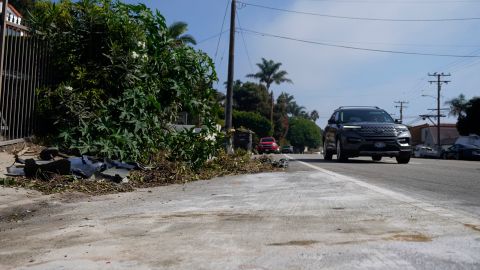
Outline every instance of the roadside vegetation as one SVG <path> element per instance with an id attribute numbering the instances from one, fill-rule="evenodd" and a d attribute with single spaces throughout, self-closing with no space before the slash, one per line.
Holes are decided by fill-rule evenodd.
<path id="1" fill-rule="evenodd" d="M 187 45 L 195 41 L 190 37 L 182 34 L 186 25 L 179 23 L 167 27 L 164 17 L 158 12 L 153 12 L 143 4 L 131 5 L 115 1 L 85 0 L 76 2 L 62 1 L 55 4 L 49 1 L 37 2 L 30 24 L 49 43 L 53 78 L 49 85 L 38 90 L 38 113 L 42 122 L 40 133 L 62 149 L 75 150 L 82 154 L 94 155 L 128 161 L 148 162 L 161 150 L 170 160 L 188 163 L 197 170 L 212 156 L 216 156 L 221 148 L 219 135 L 216 125 L 218 106 L 212 85 L 217 79 L 212 60 L 205 54 Z M 183 110 L 202 120 L 197 125 L 203 129 L 199 134 L 191 131 L 172 132 L 171 125 Z"/>
<path id="2" fill-rule="evenodd" d="M 148 170 L 131 172 L 128 182 L 116 183 L 105 181 L 86 181 L 70 176 L 52 176 L 48 181 L 22 178 L 0 180 L 3 185 L 37 189 L 45 193 L 68 191 L 78 191 L 93 194 L 128 191 L 134 188 L 179 183 L 225 175 L 277 170 L 269 157 L 252 161 L 250 154 L 242 150 L 231 156 L 224 155 L 225 134 L 218 129 L 223 123 L 223 94 L 212 88 L 218 77 L 212 59 L 206 54 L 192 47 L 197 42 L 188 32 L 188 24 L 180 21 L 168 25 L 160 12 L 151 10 L 143 4 L 128 4 L 115 0 L 56 1 L 40 0 L 18 5 L 28 11 L 28 24 L 38 37 L 48 43 L 50 80 L 37 90 L 36 114 L 38 122 L 37 136 L 43 144 L 58 147 L 62 152 L 72 155 L 86 155 L 117 160 L 143 163 L 149 166 Z M 320 146 L 321 130 L 314 122 L 319 117 L 316 111 L 308 112 L 296 102 L 293 96 L 282 92 L 275 101 L 272 86 L 292 82 L 280 68 L 282 64 L 262 58 L 258 73 L 246 75 L 259 83 L 236 81 L 234 87 L 234 112 L 233 117 L 235 128 L 253 130 L 255 137 L 274 136 L 283 144 L 291 144 L 300 148 L 307 146 L 314 148 Z M 195 119 L 195 129 L 178 130 L 172 127 L 181 113 L 186 113 Z"/>
<path id="3" fill-rule="evenodd" d="M 242 82 L 240 79 L 235 81 L 233 87 L 233 124 L 235 128 L 245 128 L 255 132 L 255 139 L 257 142 L 260 137 L 273 136 L 278 139 L 281 145 L 291 145 L 299 149 L 303 149 L 308 146 L 311 149 L 316 149 L 321 145 L 322 131 L 314 122 L 320 117 L 316 109 L 310 112 L 304 107 L 298 104 L 293 96 L 283 91 L 274 100 L 274 92 L 270 89 L 274 84 L 279 85 L 286 83 L 293 83 L 293 81 L 286 77 L 289 74 L 284 70 L 279 70 L 282 64 L 274 61 L 262 58 L 262 62 L 257 64 L 259 71 L 254 74 L 249 74 L 245 77 L 258 80 L 258 83 L 252 82 Z"/>

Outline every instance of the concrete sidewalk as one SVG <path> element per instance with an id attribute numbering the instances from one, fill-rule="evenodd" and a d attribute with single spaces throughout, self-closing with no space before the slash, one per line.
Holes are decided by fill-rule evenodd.
<path id="1" fill-rule="evenodd" d="M 191 183 L 184 186 L 171 186 L 92 198 L 83 198 L 67 203 L 50 198 L 21 221 L 0 223 L 0 269 L 241 269 L 457 269 L 480 269 L 480 222 L 478 218 L 437 208 L 431 203 L 419 202 L 404 196 L 363 184 L 359 181 L 324 171 L 299 171 L 291 173 L 276 173 L 229 177 Z"/>

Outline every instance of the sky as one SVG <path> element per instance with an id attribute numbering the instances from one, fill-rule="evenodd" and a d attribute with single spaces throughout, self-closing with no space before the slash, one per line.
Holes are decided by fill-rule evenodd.
<path id="1" fill-rule="evenodd" d="M 480 55 L 480 0 L 244 0 L 237 3 L 238 11 L 237 30 L 235 48 L 235 79 L 249 81 L 247 74 L 257 72 L 256 63 L 260 62 L 262 57 L 282 63 L 282 67 L 294 83 L 271 86 L 276 97 L 283 91 L 293 95 L 299 104 L 309 111 L 318 110 L 320 118 L 316 123 L 323 128 L 334 109 L 340 106 L 379 106 L 399 119 L 399 109 L 394 101 L 408 101 L 404 110 L 404 123 L 415 125 L 425 123 L 418 115 L 436 113 L 428 110 L 436 108 L 437 85 L 428 82 L 437 78 L 427 76 L 433 72 L 452 74 L 444 80 L 452 81 L 442 86 L 441 108 L 447 108 L 444 102 L 461 94 L 469 98 L 480 95 L 480 57 L 447 57 L 389 53 L 320 45 L 328 44 L 377 50 L 398 51 L 410 53 L 452 55 Z M 228 51 L 228 29 L 230 21 L 230 0 L 150 0 L 141 1 L 127 0 L 128 4 L 142 2 L 152 9 L 158 9 L 164 16 L 169 24 L 176 21 L 183 21 L 189 24 L 189 34 L 194 36 L 198 43 L 195 48 L 204 51 L 214 59 L 219 79 L 216 89 L 225 92 L 223 84 L 227 77 Z M 361 18 L 386 19 L 390 20 L 365 20 L 319 16 L 314 14 Z M 456 123 L 455 117 L 446 117 L 441 122 Z M 250 31 L 289 38 L 289 39 L 254 34 Z M 454 20 L 432 21 L 439 19 L 454 19 L 477 18 L 472 20 Z M 277 9 L 297 11 L 297 13 L 281 11 Z M 295 41 L 290 38 L 305 41 Z"/>

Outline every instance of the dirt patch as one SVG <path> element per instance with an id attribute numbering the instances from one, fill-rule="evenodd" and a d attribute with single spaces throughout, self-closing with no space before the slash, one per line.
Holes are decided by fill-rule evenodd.
<path id="1" fill-rule="evenodd" d="M 48 202 L 41 202 L 39 203 L 34 203 L 17 206 L 10 208 L 3 209 L 0 213 L 0 223 L 10 223 L 21 222 L 25 220 L 29 219 L 33 217 L 41 210 L 49 207 Z"/>
<path id="2" fill-rule="evenodd" d="M 319 243 L 318 241 L 312 240 L 295 240 L 287 242 L 273 243 L 267 245 L 269 246 L 311 246 L 311 245 Z"/>
<path id="3" fill-rule="evenodd" d="M 480 233 L 480 225 L 468 224 L 464 224 L 464 226 L 472 229 L 476 231 L 479 231 Z"/>
<path id="4" fill-rule="evenodd" d="M 415 233 L 411 234 L 396 234 L 390 237 L 384 239 L 387 240 L 395 241 L 414 242 L 431 242 L 432 240 L 432 238 L 426 235 L 419 233 Z"/>
<path id="5" fill-rule="evenodd" d="M 262 216 L 257 214 L 237 213 L 197 213 L 194 212 L 190 213 L 180 213 L 169 215 L 164 216 L 160 217 L 163 219 L 178 218 L 204 218 L 208 217 L 219 218 L 223 221 L 247 221 L 262 220 L 265 218 Z"/>
<path id="6" fill-rule="evenodd" d="M 332 210 L 343 210 L 346 208 L 342 207 L 336 207 L 332 208 Z"/>

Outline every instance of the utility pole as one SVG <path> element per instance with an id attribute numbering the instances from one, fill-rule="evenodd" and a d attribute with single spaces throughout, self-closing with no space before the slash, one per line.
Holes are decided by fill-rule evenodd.
<path id="1" fill-rule="evenodd" d="M 226 151 L 229 155 L 233 153 L 233 134 L 229 134 L 233 126 L 232 123 L 232 115 L 233 93 L 234 67 L 234 55 L 236 27 L 235 26 L 236 4 L 236 0 L 232 0 L 231 7 L 230 33 L 229 50 L 228 74 L 227 85 L 227 91 L 225 109 L 225 127 L 227 135 L 226 147 Z"/>
<path id="2" fill-rule="evenodd" d="M 428 76 L 435 77 L 437 78 L 436 82 L 435 80 L 430 81 L 429 80 L 430 84 L 437 83 L 437 149 L 440 153 L 441 148 L 440 135 L 440 128 L 441 108 L 440 109 L 441 88 L 442 84 L 447 84 L 451 81 L 442 80 L 442 77 L 446 77 L 451 76 L 450 74 L 438 73 L 436 72 L 432 74 L 429 73 Z"/>
<path id="3" fill-rule="evenodd" d="M 400 108 L 400 122 L 404 123 L 403 122 L 403 109 L 408 107 L 403 105 L 410 103 L 406 101 L 397 101 L 393 103 L 399 104 L 401 104 L 394 107 L 396 108 Z"/>

